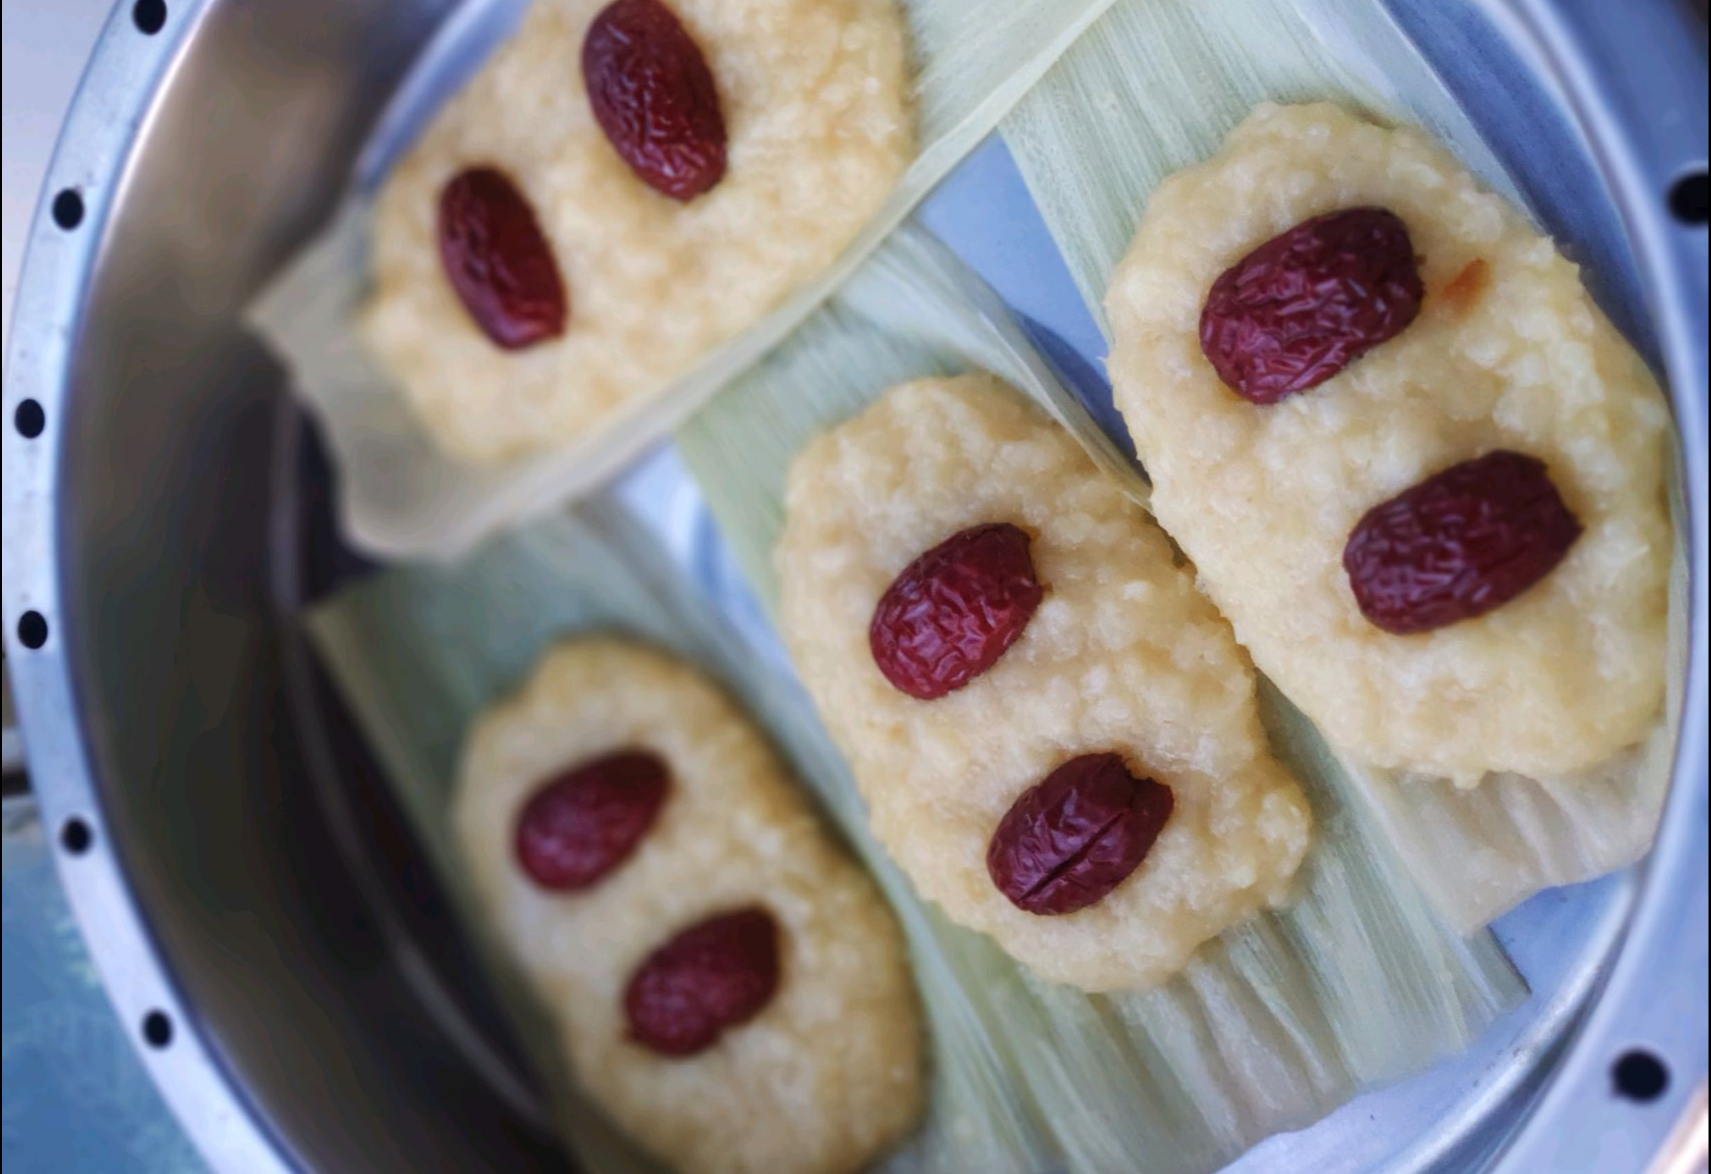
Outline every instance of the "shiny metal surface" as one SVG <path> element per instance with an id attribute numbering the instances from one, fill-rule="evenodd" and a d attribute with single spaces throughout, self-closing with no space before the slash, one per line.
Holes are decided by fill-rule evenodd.
<path id="1" fill-rule="evenodd" d="M 1641 899 L 1599 1000 L 1571 1043 L 1544 1099 L 1504 1158 L 1505 1174 L 1584 1168 L 1621 1173 L 1649 1168 L 1678 1120 L 1702 1110 L 1707 1054 L 1708 797 L 1707 792 L 1707 415 L 1707 226 L 1683 215 L 1671 197 L 1676 184 L 1695 173 L 1703 179 L 1707 164 L 1706 33 L 1704 13 L 1672 0 L 1627 7 L 1591 0 L 1512 0 L 1510 42 L 1538 54 L 1564 87 L 1620 211 L 1638 262 L 1684 445 L 1679 457 L 1689 511 L 1691 659 L 1674 788 L 1654 851 L 1643 867 Z M 1617 1065 L 1634 1052 L 1660 1060 L 1670 1081 L 1656 1096 L 1639 1101 L 1620 1094 Z"/>
<path id="2" fill-rule="evenodd" d="M 119 1013 L 172 1107 L 216 1167 L 228 1171 L 558 1169 L 555 1154 L 451 1050 L 435 1016 L 423 1007 L 334 850 L 282 681 L 290 634 L 270 593 L 278 426 L 297 419 L 271 362 L 235 325 L 235 309 L 325 209 L 363 137 L 444 6 L 427 2 L 351 5 L 331 0 L 287 5 L 175 3 L 158 34 L 141 33 L 124 4 L 108 23 L 64 131 L 28 247 L 6 372 L 4 615 L 34 776 L 48 827 L 88 829 L 88 847 L 60 853 L 61 874 Z M 63 229 L 51 212 L 57 192 L 76 191 L 83 214 Z M 46 427 L 28 438 L 14 424 L 24 398 L 41 406 Z M 32 611 L 47 625 L 41 648 L 21 647 L 18 627 Z M 360 799 L 364 765 L 355 758 L 338 767 Z"/>
<path id="3" fill-rule="evenodd" d="M 156 1010 L 175 1026 L 168 1047 L 138 1046 L 195 1141 L 223 1171 L 563 1169 L 538 1129 L 532 1090 L 364 751 L 328 696 L 290 620 L 296 606 L 345 574 L 360 573 L 326 529 L 327 472 L 273 365 L 234 326 L 236 307 L 327 209 L 364 147 L 381 158 L 411 124 L 410 100 L 391 97 L 451 4 L 437 0 L 306 0 L 292 5 L 183 0 L 157 35 L 142 35 L 121 6 L 104 36 L 54 162 L 30 246 L 6 375 L 4 619 L 45 816 L 53 828 L 85 820 L 93 845 L 61 856 L 62 875 L 122 1017 L 138 1027 Z M 1517 1150 L 1507 1172 L 1637 1173 L 1674 1122 L 1666 1111 L 1611 1116 L 1608 1050 L 1623 1034 L 1669 1052 L 1684 1036 L 1645 1017 L 1686 1012 L 1631 977 L 1620 999 L 1606 997 L 1576 1037 L 1588 995 L 1625 979 L 1607 968 L 1636 892 L 1631 876 L 1541 895 L 1497 927 L 1537 993 L 1470 1054 L 1405 1084 L 1361 1098 L 1311 1130 L 1270 1140 L 1235 1165 L 1244 1174 L 1305 1170 L 1362 1174 L 1486 1170 L 1558 1072 L 1523 1146 L 1580 1120 L 1623 1142 L 1610 1164 L 1588 1164 L 1589 1149 Z M 1101 346 L 1001 146 L 974 155 L 923 210 L 926 221 L 989 278 L 1093 397 Z M 1584 151 L 1539 64 L 1481 24 L 1511 10 L 1392 0 L 1526 187 L 1528 153 Z M 1624 325 L 1659 323 L 1656 353 L 1674 357 L 1679 289 L 1649 313 L 1616 211 L 1588 154 L 1582 191 L 1528 191 L 1543 218 L 1575 248 Z M 759 624 L 692 489 L 667 450 L 632 473 L 622 491 L 740 626 Z M 1681 944 L 1694 889 L 1679 882 L 1698 856 L 1698 1071 L 1704 1073 L 1704 722 L 1699 722 L 1695 813 L 1674 820 L 1651 893 L 1626 948 L 1666 935 Z M 1704 350 L 1683 417 L 1697 463 L 1695 603 L 1704 611 Z M 80 191 L 85 214 L 69 232 L 53 223 L 50 200 L 62 187 Z M 473 0 L 459 16 L 477 40 L 512 0 Z M 47 427 L 28 439 L 12 423 L 22 398 L 41 404 Z M 26 610 L 46 619 L 47 641 L 37 650 L 16 643 Z M 1678 254 L 1639 232 L 1641 260 Z M 1649 961 L 1653 983 L 1693 968 L 1689 966 Z M 1699 231 L 1699 338 L 1703 344 L 1704 230 Z M 1704 686 L 1704 626 L 1698 628 L 1696 680 Z"/>
<path id="4" fill-rule="evenodd" d="M 0 160 L 0 316 L 9 331 L 11 308 L 21 266 L 24 244 L 53 147 L 79 78 L 111 6 L 109 0 L 0 0 L 3 31 L 0 43 L 0 133 L 6 148 Z"/>

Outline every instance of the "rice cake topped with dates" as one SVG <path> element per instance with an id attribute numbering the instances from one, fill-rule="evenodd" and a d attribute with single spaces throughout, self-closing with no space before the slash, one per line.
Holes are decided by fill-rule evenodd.
<path id="1" fill-rule="evenodd" d="M 735 335 L 832 262 L 884 200 L 914 152 L 906 28 L 895 0 L 622 0 L 606 13 L 604 0 L 536 0 L 519 30 L 443 110 L 388 179 L 378 199 L 372 234 L 373 294 L 361 321 L 365 342 L 390 371 L 435 441 L 460 460 L 490 462 L 584 435 L 657 393 L 707 350 Z M 498 344 L 476 319 L 441 261 L 448 186 L 473 169 L 501 192 L 500 224 L 476 223 L 462 229 L 462 247 L 517 246 L 548 253 L 539 264 L 477 258 L 464 277 L 500 283 L 492 298 L 520 302 L 528 328 Z M 639 110 L 596 109 L 596 92 L 612 102 L 649 84 L 670 90 Z M 687 139 L 679 155 L 638 161 L 637 150 L 671 133 Z M 609 65 L 583 68 L 600 51 Z"/>
<path id="2" fill-rule="evenodd" d="M 1331 105 L 1260 106 L 1209 161 L 1170 178 L 1155 193 L 1107 296 L 1115 396 L 1154 484 L 1152 507 L 1257 662 L 1351 760 L 1471 786 L 1493 771 L 1560 779 L 1597 766 L 1637 744 L 1661 716 L 1671 533 L 1664 488 L 1667 407 L 1652 375 L 1587 296 L 1572 262 L 1419 130 L 1375 126 Z M 1269 278 L 1250 263 L 1350 210 L 1399 220 L 1417 287 L 1390 299 L 1415 302 L 1350 362 L 1341 354 L 1310 387 L 1246 398 L 1229 384 L 1246 370 L 1225 353 L 1208 302 L 1249 296 Z M 1388 579 L 1393 614 L 1362 578 L 1369 563 Z M 1530 558 L 1537 563 L 1518 583 L 1492 585 Z M 1522 502 L 1503 502 L 1504 482 L 1525 482 Z M 1441 610 L 1411 625 L 1405 609 L 1416 603 Z M 1232 358 L 1261 365 L 1277 357 L 1257 352 Z M 1369 252 L 1342 254 L 1357 267 L 1374 259 Z M 1346 326 L 1365 310 L 1336 307 Z"/>
<path id="3" fill-rule="evenodd" d="M 458 844 L 497 940 L 559 1023 L 564 1047 L 580 1084 L 639 1144 L 686 1174 L 851 1174 L 891 1148 L 916 1122 L 924 1102 L 920 1014 L 899 931 L 873 883 L 832 841 L 760 735 L 718 688 L 688 666 L 639 645 L 586 637 L 562 645 L 544 657 L 522 689 L 487 712 L 467 740 L 452 816 Z M 695 929 L 745 916 L 775 922 L 772 985 L 742 1010 L 745 1018 L 693 1037 L 653 1039 L 637 1008 L 643 973 Z M 611 791 L 582 813 L 606 819 L 607 857 L 593 879 L 575 854 L 525 837 L 536 806 L 571 768 L 637 754 L 654 758 L 664 774 L 643 818 L 615 841 Z M 668 1015 L 682 1012 L 682 971 L 654 989 Z M 719 956 L 703 942 L 688 952 L 689 962 Z"/>
<path id="4" fill-rule="evenodd" d="M 907 383 L 805 447 L 789 471 L 784 530 L 776 550 L 783 632 L 799 671 L 851 765 L 877 835 L 918 888 L 956 921 L 991 935 L 1007 952 L 1044 977 L 1092 990 L 1145 989 L 1174 974 L 1200 944 L 1283 897 L 1310 840 L 1310 816 L 1302 793 L 1267 748 L 1255 708 L 1255 676 L 1226 625 L 1174 558 L 1167 539 L 1065 432 L 1007 386 L 985 375 Z M 918 688 L 876 659 L 877 628 L 921 613 L 924 596 L 889 611 L 892 594 L 925 552 L 944 551 L 947 537 L 985 544 L 1000 526 L 1016 535 L 1038 581 L 1032 608 L 993 660 L 990 646 L 950 684 Z M 1141 799 L 1168 792 L 1162 826 L 1153 811 L 1150 840 L 1091 891 L 1056 902 L 1056 871 L 1013 893 L 1018 864 L 1001 824 L 1025 837 L 1075 814 L 1072 801 L 1047 810 L 1029 800 L 1084 766 L 1080 776 L 1127 772 Z M 1083 841 L 1046 869 L 1074 868 L 1110 847 Z M 926 673 L 943 672 L 946 656 L 917 664 Z M 976 599 L 971 606 L 987 615 L 1006 606 Z"/>

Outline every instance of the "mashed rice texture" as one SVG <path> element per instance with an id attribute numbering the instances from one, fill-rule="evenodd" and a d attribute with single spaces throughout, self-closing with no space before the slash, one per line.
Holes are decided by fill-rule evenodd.
<path id="1" fill-rule="evenodd" d="M 651 650 L 610 639 L 578 639 L 548 653 L 522 688 L 483 717 L 467 741 L 453 813 L 458 843 L 497 938 L 559 1023 L 563 1047 L 583 1088 L 643 1147 L 687 1174 L 850 1174 L 890 1148 L 917 1120 L 924 1098 L 918 1003 L 893 916 L 864 872 L 836 848 L 761 737 L 716 687 L 688 667 Z M 659 1055 L 627 1039 L 623 991 L 638 963 L 677 931 L 714 914 L 758 903 L 779 925 L 781 976 L 777 992 L 756 1018 L 726 1031 L 710 1049 L 682 1059 Z M 568 766 L 623 748 L 644 748 L 666 760 L 672 775 L 657 821 L 627 860 L 585 892 L 556 893 L 537 888 L 515 864 L 511 843 L 517 813 L 541 782 Z"/>
<path id="2" fill-rule="evenodd" d="M 1165 536 L 1091 461 L 1071 437 L 1010 388 L 985 375 L 907 383 L 804 448 L 788 475 L 785 527 L 775 554 L 782 585 L 782 626 L 797 667 L 854 770 L 876 833 L 921 892 L 957 922 L 984 932 L 1041 976 L 1095 990 L 1150 988 L 1181 968 L 1198 945 L 1282 897 L 1310 841 L 1310 813 L 1296 784 L 1268 751 L 1255 709 L 1255 675 L 1227 626 L 1179 565 Z M 989 670 L 943 698 L 919 701 L 893 687 L 874 664 L 867 629 L 880 595 L 916 556 L 959 530 L 990 521 L 1024 528 L 1046 596 L 1017 640 Z M 1067 759 L 1108 751 L 1174 791 L 1175 809 L 1142 865 L 1097 903 L 1073 913 L 1046 917 L 1021 911 L 997 890 L 986 868 L 987 847 L 997 825 L 1019 796 Z"/>
<path id="3" fill-rule="evenodd" d="M 373 293 L 362 324 L 367 343 L 397 380 L 430 434 L 454 457 L 489 462 L 581 437 L 630 404 L 658 392 L 707 349 L 734 335 L 828 265 L 881 204 L 913 153 L 905 25 L 895 0 L 667 0 L 700 48 L 715 80 L 728 134 L 728 169 L 716 187 L 684 204 L 653 191 L 625 163 L 596 123 L 582 82 L 581 49 L 586 29 L 607 0 L 536 0 L 521 29 L 447 106 L 386 183 L 376 209 L 372 238 Z M 501 351 L 470 320 L 442 271 L 436 233 L 438 195 L 448 179 L 475 164 L 500 168 L 528 198 L 554 251 L 570 302 L 565 335 L 518 352 Z"/>
<path id="4" fill-rule="evenodd" d="M 1663 697 L 1667 569 L 1672 543 L 1664 486 L 1667 405 L 1646 367 L 1593 304 L 1572 265 L 1509 204 L 1481 188 L 1451 156 L 1416 129 L 1379 127 L 1325 104 L 1258 108 L 1213 158 L 1161 184 L 1107 293 L 1115 395 L 1154 484 L 1153 511 L 1195 564 L 1201 580 L 1257 663 L 1316 722 L 1339 752 L 1362 764 L 1473 785 L 1498 770 L 1551 779 L 1594 767 L 1637 743 L 1658 720 Z M 1427 291 L 1417 320 L 1325 383 L 1272 406 L 1255 406 L 1225 388 L 1199 348 L 1197 321 L 1212 281 L 1256 246 L 1303 220 L 1338 208 L 1387 207 L 1406 222 Z M 1538 457 L 1585 530 L 1561 564 L 1525 593 L 1488 614 L 1424 634 L 1388 635 L 1361 616 L 1340 560 L 1347 537 L 1364 512 L 1443 469 L 1501 447 Z"/>

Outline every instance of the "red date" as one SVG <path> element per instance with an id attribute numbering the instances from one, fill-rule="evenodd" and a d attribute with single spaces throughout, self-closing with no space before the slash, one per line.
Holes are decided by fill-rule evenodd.
<path id="1" fill-rule="evenodd" d="M 1253 404 L 1270 405 L 1329 380 L 1364 353 L 1401 333 L 1419 313 L 1424 291 L 1408 230 L 1400 218 L 1384 208 L 1362 207 L 1330 213 L 1303 222 L 1258 247 L 1217 278 L 1210 290 L 1198 325 L 1202 350 L 1224 383 Z"/>
<path id="2" fill-rule="evenodd" d="M 1358 606 L 1368 621 L 1387 632 L 1400 635 L 1429 631 L 1488 613 L 1522 594 L 1560 563 L 1583 530 L 1551 481 L 1542 460 L 1508 450 L 1497 450 L 1442 471 L 1370 510 L 1355 526 L 1344 548 L 1343 564 Z"/>
<path id="3" fill-rule="evenodd" d="M 1081 755 L 1058 767 L 1017 799 L 998 825 L 989 845 L 986 864 L 994 885 L 1015 905 L 1027 912 L 1044 915 L 1070 913 L 1098 902 L 1133 872 L 1146 857 L 1172 813 L 1175 799 L 1170 788 L 1149 778 L 1135 777 L 1115 752 Z"/>
<path id="4" fill-rule="evenodd" d="M 594 18 L 581 49 L 584 82 L 594 117 L 619 155 L 646 184 L 668 197 L 685 202 L 715 186 L 726 169 L 726 129 L 714 80 L 701 50 L 672 11 L 660 0 L 614 0 Z"/>
<path id="5" fill-rule="evenodd" d="M 624 1003 L 632 1040 L 659 1054 L 676 1057 L 689 1056 L 709 1048 L 727 1030 L 754 1018 L 772 998 L 779 983 L 778 930 L 772 915 L 760 907 L 749 907 L 709 918 L 682 931 L 655 950 L 634 973 L 626 988 Z"/>
<path id="6" fill-rule="evenodd" d="M 1009 523 L 991 523 L 963 530 L 919 556 L 894 581 L 880 599 L 870 622 L 869 645 L 877 667 L 892 685 L 914 698 L 929 700 L 945 696 L 992 666 L 1021 634 L 1045 594 L 1035 575 L 1026 532 Z"/>
<path id="7" fill-rule="evenodd" d="M 476 167 L 461 172 L 442 188 L 438 212 L 438 236 L 442 265 L 452 288 L 475 323 L 494 344 L 506 350 L 518 350 L 563 334 L 568 314 L 568 300 L 555 257 L 528 201 L 505 174 L 491 167 Z"/>
<path id="8" fill-rule="evenodd" d="M 622 750 L 579 765 L 541 786 L 521 809 L 514 830 L 514 853 L 520 867 L 540 887 L 555 891 L 572 891 L 590 887 L 628 858 L 656 819 L 669 787 L 666 764 L 648 751 Z"/>

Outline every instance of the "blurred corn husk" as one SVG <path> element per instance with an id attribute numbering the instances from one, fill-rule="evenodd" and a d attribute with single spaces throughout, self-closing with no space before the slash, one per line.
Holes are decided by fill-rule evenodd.
<path id="1" fill-rule="evenodd" d="M 647 1169 L 584 1101 L 540 1026 L 542 1013 L 483 934 L 475 903 L 462 885 L 446 816 L 463 732 L 483 707 L 512 687 L 553 640 L 574 632 L 619 631 L 674 650 L 722 678 L 771 736 L 876 877 L 903 925 L 926 1008 L 933 1068 L 933 1105 L 921 1133 L 883 1167 L 894 1174 L 1138 1170 L 1171 1174 L 1212 1171 L 1268 1133 L 1309 1123 L 1364 1088 L 1396 1079 L 1465 1047 L 1525 991 L 1489 934 L 1464 939 L 1445 930 L 1363 823 L 1312 740 L 1280 741 L 1278 748 L 1309 787 L 1320 829 L 1294 908 L 1260 917 L 1204 948 L 1181 977 L 1149 996 L 1094 996 L 1036 981 L 983 937 L 952 925 L 915 895 L 869 834 L 854 785 L 769 633 L 710 603 L 620 506 L 602 496 L 496 539 L 459 564 L 392 570 L 345 590 L 316 609 L 309 622 L 318 650 L 377 753 L 484 957 L 546 1084 L 566 1135 L 593 1171 Z M 1096 450 L 1114 476 L 1135 478 L 986 292 L 929 239 L 908 230 L 896 236 L 841 296 L 682 435 L 681 444 L 764 599 L 772 596 L 768 555 L 785 465 L 803 437 L 905 376 L 984 365 L 1037 396 Z"/>
<path id="2" fill-rule="evenodd" d="M 346 199 L 328 227 L 296 257 L 247 310 L 246 318 L 291 368 L 294 387 L 320 419 L 340 474 L 339 513 L 347 537 L 369 553 L 393 557 L 451 556 L 469 549 L 482 537 L 599 486 L 684 419 L 706 396 L 774 345 L 837 286 L 931 188 L 955 165 L 1111 2 L 1107 0 L 1031 0 L 1028 4 L 995 5 L 979 0 L 901 0 L 911 31 L 915 59 L 919 154 L 879 211 L 831 268 L 668 385 L 633 397 L 587 436 L 504 463 L 478 466 L 453 461 L 432 442 L 385 371 L 372 361 L 356 335 L 354 321 L 368 290 L 369 191 L 359 189 Z M 473 35 L 475 21 L 461 21 L 452 32 Z"/>

